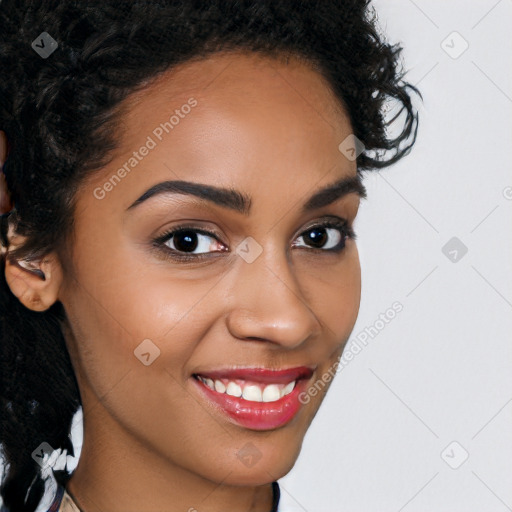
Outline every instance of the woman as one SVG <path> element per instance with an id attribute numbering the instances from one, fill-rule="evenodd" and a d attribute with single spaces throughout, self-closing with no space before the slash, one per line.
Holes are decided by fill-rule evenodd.
<path id="1" fill-rule="evenodd" d="M 241 510 L 255 512 L 280 511 L 278 480 L 291 470 L 300 452 L 302 441 L 324 398 L 359 310 L 361 278 L 353 225 L 364 190 L 361 171 L 386 167 L 408 154 L 416 137 L 417 117 L 408 92 L 419 92 L 404 81 L 398 66 L 400 48 L 383 42 L 367 1 L 160 1 L 87 3 L 44 1 L 36 5 L 3 0 L 0 12 L 0 118 L 3 182 L 1 316 L 1 438 L 6 468 L 0 492 L 6 511 L 34 511 L 45 494 L 44 467 L 53 450 L 74 451 L 69 436 L 73 415 L 82 406 L 84 434 L 80 460 L 74 472 L 53 470 L 58 484 L 50 510 L 115 511 Z M 383 112 L 387 100 L 394 100 L 404 113 L 389 120 Z M 394 138 L 386 130 L 399 125 Z"/>

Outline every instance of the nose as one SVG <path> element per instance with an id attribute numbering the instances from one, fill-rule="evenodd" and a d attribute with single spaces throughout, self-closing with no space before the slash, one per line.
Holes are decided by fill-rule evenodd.
<path id="1" fill-rule="evenodd" d="M 284 252 L 264 250 L 251 264 L 241 258 L 227 294 L 230 299 L 231 306 L 227 319 L 228 329 L 233 336 L 240 339 L 268 341 L 292 349 L 299 346 L 309 339 L 319 334 L 321 326 L 307 299 L 297 279 L 291 270 Z"/>

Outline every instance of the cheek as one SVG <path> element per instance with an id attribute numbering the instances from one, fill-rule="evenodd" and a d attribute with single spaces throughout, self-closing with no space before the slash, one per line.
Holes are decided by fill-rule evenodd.
<path id="1" fill-rule="evenodd" d="M 65 301 L 65 308 L 76 339 L 81 361 L 88 379 L 98 395 L 105 393 L 129 371 L 147 366 L 171 373 L 178 379 L 184 376 L 184 369 L 199 340 L 204 337 L 216 313 L 210 302 L 205 299 L 213 283 L 203 279 L 192 278 L 192 273 L 169 272 L 164 263 L 148 265 L 126 254 L 119 259 L 111 252 L 108 261 L 90 260 L 78 267 L 75 284 Z M 186 274 L 187 278 L 179 277 Z"/>
<path id="2" fill-rule="evenodd" d="M 310 306 L 321 323 L 325 326 L 327 339 L 334 335 L 337 345 L 341 342 L 345 343 L 351 332 L 356 322 L 359 310 L 361 294 L 361 271 L 356 244 L 351 243 L 339 264 L 329 265 L 310 265 L 306 274 L 307 286 L 311 299 Z"/>

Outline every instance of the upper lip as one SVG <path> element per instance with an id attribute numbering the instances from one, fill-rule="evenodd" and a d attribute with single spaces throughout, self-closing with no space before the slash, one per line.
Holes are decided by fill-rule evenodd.
<path id="1" fill-rule="evenodd" d="M 200 375 L 204 377 L 209 377 L 215 380 L 224 378 L 230 380 L 238 379 L 266 383 L 280 383 L 285 384 L 294 380 L 298 380 L 304 378 L 310 378 L 316 366 L 302 366 L 277 370 L 261 367 L 230 368 L 222 369 L 199 371 L 194 373 L 194 375 Z"/>

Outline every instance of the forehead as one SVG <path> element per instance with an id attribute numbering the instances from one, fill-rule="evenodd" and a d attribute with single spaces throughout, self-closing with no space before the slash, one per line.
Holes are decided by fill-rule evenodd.
<path id="1" fill-rule="evenodd" d="M 110 164 L 93 178 L 93 187 L 103 182 L 122 165 L 130 170 L 109 196 L 120 200 L 126 209 L 145 188 L 165 179 L 179 179 L 221 186 L 229 186 L 263 193 L 284 188 L 287 178 L 299 190 L 315 188 L 348 174 L 355 174 L 356 164 L 347 160 L 337 147 L 352 131 L 348 116 L 322 76 L 307 63 L 291 58 L 287 61 L 253 53 L 239 52 L 215 54 L 205 59 L 196 59 L 161 74 L 126 100 L 122 106 L 120 138 L 121 144 Z M 150 138 L 152 149 L 135 163 L 134 151 L 148 144 Z M 133 169 L 125 165 L 132 158 Z"/>
<path id="2" fill-rule="evenodd" d="M 346 115 L 339 100 L 330 88 L 330 84 L 316 68 L 316 65 L 298 56 L 270 55 L 240 50 L 231 52 L 223 51 L 202 58 L 196 57 L 150 79 L 144 88 L 134 93 L 124 102 L 125 110 L 124 120 L 128 125 L 136 118 L 140 110 L 148 107 L 169 106 L 168 102 L 172 99 L 177 102 L 187 99 L 192 93 L 201 103 L 228 100 L 239 108 L 241 104 L 274 101 L 278 100 L 283 105 L 300 103 L 305 110 L 312 109 L 318 115 L 323 116 L 326 123 L 333 125 L 339 116 Z M 328 111 L 333 115 L 324 117 Z"/>
<path id="3" fill-rule="evenodd" d="M 231 130 L 241 136 L 241 124 L 246 132 L 253 127 L 252 137 L 273 142 L 278 134 L 292 142 L 305 136 L 323 140 L 337 131 L 338 138 L 345 133 L 350 124 L 347 114 L 321 74 L 313 69 L 312 65 L 294 57 L 286 59 L 246 52 L 225 53 L 213 54 L 205 59 L 195 59 L 159 76 L 143 89 L 130 96 L 124 104 L 122 119 L 126 132 L 123 138 L 124 147 L 128 149 L 137 143 L 140 133 L 153 133 L 156 127 L 171 120 L 172 131 L 164 142 L 179 138 L 189 127 L 198 132 L 206 132 L 202 139 L 227 136 L 224 130 Z M 181 108 L 193 97 L 198 104 L 191 115 L 180 113 Z M 250 150 L 251 144 L 236 137 Z M 200 142 L 198 134 L 191 142 Z M 174 112 L 181 118 L 171 119 Z"/>

